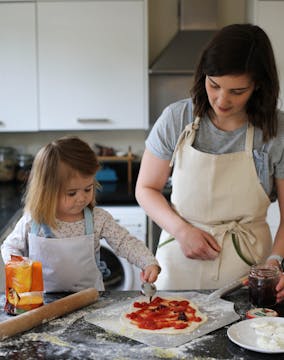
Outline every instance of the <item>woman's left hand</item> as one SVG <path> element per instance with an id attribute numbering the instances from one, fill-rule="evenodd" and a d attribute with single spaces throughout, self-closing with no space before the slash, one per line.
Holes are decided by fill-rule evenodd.
<path id="1" fill-rule="evenodd" d="M 140 277 L 142 282 L 147 282 L 152 283 L 156 281 L 159 273 L 160 273 L 161 270 L 159 266 L 155 265 L 149 265 L 143 270 L 142 271 Z"/>
<path id="2" fill-rule="evenodd" d="M 281 272 L 280 279 L 276 287 L 277 295 L 277 303 L 282 302 L 284 299 L 284 273 Z M 279 269 L 279 264 L 277 260 L 273 259 L 266 261 L 266 264 L 272 266 L 278 267 Z"/>

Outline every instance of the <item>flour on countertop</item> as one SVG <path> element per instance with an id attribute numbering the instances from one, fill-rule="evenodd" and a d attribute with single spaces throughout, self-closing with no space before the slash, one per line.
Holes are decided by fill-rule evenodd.
<path id="1" fill-rule="evenodd" d="M 35 329 L 13 338 L 9 338 L 1 342 L 0 352 L 0 356 L 7 358 L 12 355 L 15 348 L 20 352 L 24 345 L 32 348 L 45 349 L 50 349 L 51 355 L 55 358 L 80 358 L 91 359 L 102 358 L 105 360 L 114 360 L 114 348 L 115 350 L 115 358 L 120 359 L 138 360 L 142 358 L 157 359 L 188 359 L 189 353 L 196 354 L 203 350 L 207 351 L 211 346 L 214 341 L 214 336 L 209 334 L 189 341 L 179 346 L 174 346 L 169 345 L 165 347 L 151 346 L 132 340 L 126 340 L 122 333 L 118 333 L 94 327 L 85 321 L 85 317 L 90 316 L 97 318 L 106 315 L 111 318 L 119 316 L 119 312 L 123 309 L 128 309 L 130 303 L 138 299 L 133 297 L 125 297 L 124 300 L 117 301 L 107 298 L 102 298 L 98 302 L 83 309 L 69 314 L 61 318 L 52 320 L 42 326 L 44 331 Z M 225 313 L 231 313 L 232 309 L 232 304 L 224 301 L 211 303 L 205 303 L 206 296 L 195 293 L 186 293 L 188 298 L 193 301 L 198 303 L 203 310 L 212 318 L 217 311 L 222 319 Z M 35 359 L 35 357 L 31 357 L 28 359 Z M 200 305 L 204 303 L 204 307 Z M 84 341 L 80 340 L 84 337 Z"/>
<path id="2" fill-rule="evenodd" d="M 177 336 L 167 334 L 149 333 L 142 332 L 136 329 L 132 329 L 123 325 L 120 320 L 121 314 L 126 312 L 129 310 L 129 306 L 135 301 L 141 301 L 141 297 L 132 298 L 128 300 L 121 301 L 114 304 L 103 309 L 97 309 L 94 313 L 90 313 L 85 316 L 86 321 L 98 326 L 106 331 L 127 337 L 153 347 L 157 347 L 165 349 L 178 347 L 188 343 L 199 337 L 204 338 L 205 335 L 217 329 L 227 325 L 239 319 L 239 315 L 235 313 L 233 303 L 220 299 L 208 302 L 208 295 L 195 292 L 179 292 L 178 295 L 170 292 L 159 292 L 159 296 L 167 298 L 173 296 L 187 299 L 197 305 L 202 313 L 203 313 L 208 317 L 208 321 L 192 332 L 188 334 L 180 334 Z"/>

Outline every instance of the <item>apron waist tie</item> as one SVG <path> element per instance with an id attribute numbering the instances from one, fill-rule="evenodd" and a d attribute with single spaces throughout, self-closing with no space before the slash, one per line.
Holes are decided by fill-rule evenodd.
<path id="1" fill-rule="evenodd" d="M 248 230 L 241 224 L 236 221 L 230 221 L 232 222 L 211 226 L 201 226 L 202 229 L 209 232 L 213 237 L 218 239 L 218 244 L 223 248 L 224 239 L 227 234 L 235 235 L 235 239 L 237 239 L 238 251 L 236 250 L 238 254 L 248 265 L 251 264 L 256 263 L 252 249 L 253 246 L 256 242 L 256 237 Z M 214 280 L 218 280 L 219 278 L 220 267 L 222 262 L 222 250 L 220 254 L 214 261 L 213 271 L 212 275 Z M 246 255 L 243 254 L 243 250 L 246 250 Z M 196 224 L 192 223 L 193 226 L 197 225 L 197 227 L 201 227 Z M 236 249 L 236 245 L 234 244 L 234 245 Z"/>

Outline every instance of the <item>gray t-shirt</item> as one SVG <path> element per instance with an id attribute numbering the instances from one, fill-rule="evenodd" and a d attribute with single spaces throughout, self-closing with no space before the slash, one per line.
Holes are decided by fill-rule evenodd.
<path id="1" fill-rule="evenodd" d="M 165 160 L 171 160 L 173 153 L 175 147 L 179 136 L 187 124 L 193 121 L 192 108 L 192 99 L 184 99 L 168 106 L 163 112 L 154 125 L 146 141 L 146 148 L 153 154 L 159 158 Z M 279 111 L 278 116 L 278 129 L 277 136 L 265 144 L 262 139 L 262 130 L 256 127 L 254 131 L 253 152 L 257 173 L 264 189 L 272 201 L 276 198 L 274 186 L 274 178 L 279 178 L 284 179 L 284 113 Z M 197 150 L 208 153 L 215 154 L 231 153 L 245 150 L 245 143 L 247 124 L 233 131 L 223 131 L 215 127 L 209 118 L 206 115 L 201 121 L 193 145 Z"/>

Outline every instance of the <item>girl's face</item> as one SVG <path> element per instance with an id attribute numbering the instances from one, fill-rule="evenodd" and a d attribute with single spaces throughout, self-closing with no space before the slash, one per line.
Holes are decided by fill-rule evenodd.
<path id="1" fill-rule="evenodd" d="M 246 105 L 255 88 L 255 85 L 250 76 L 246 74 L 241 75 L 228 75 L 215 77 L 213 76 L 206 76 L 205 85 L 206 90 L 209 102 L 218 120 L 235 120 L 239 121 L 242 119 L 247 120 L 246 115 Z"/>
<path id="2" fill-rule="evenodd" d="M 83 176 L 78 173 L 75 176 L 71 177 L 66 185 L 67 186 L 60 191 L 58 202 L 56 216 L 59 220 L 66 221 L 77 221 L 83 218 L 83 209 L 91 203 L 93 199 L 94 193 L 94 180 L 93 176 Z"/>

